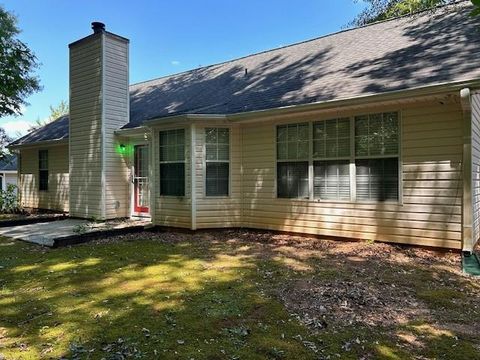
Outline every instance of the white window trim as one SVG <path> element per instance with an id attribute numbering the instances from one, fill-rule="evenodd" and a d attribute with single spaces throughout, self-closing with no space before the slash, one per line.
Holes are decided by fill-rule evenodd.
<path id="1" fill-rule="evenodd" d="M 339 116 L 335 118 L 348 118 L 350 121 L 350 156 L 338 158 L 317 158 L 313 157 L 313 124 L 317 122 L 333 119 L 329 118 L 306 121 L 299 120 L 286 123 L 273 123 L 274 145 L 274 190 L 273 194 L 274 199 L 283 201 L 308 202 L 324 203 L 357 204 L 375 205 L 382 204 L 403 206 L 403 129 L 403 114 L 401 110 L 390 110 L 392 111 L 366 112 L 365 115 L 394 112 L 398 114 L 398 154 L 371 156 L 355 156 L 355 118 L 364 114 L 349 116 Z M 382 201 L 368 200 L 358 201 L 356 195 L 356 169 L 355 160 L 359 159 L 379 159 L 382 158 L 398 158 L 398 200 L 390 200 Z M 313 161 L 323 161 L 333 160 L 350 160 L 350 200 L 329 200 L 314 198 L 314 186 Z M 277 163 L 282 162 L 296 162 L 294 161 L 303 162 L 308 161 L 309 166 L 308 176 L 309 174 L 309 194 L 308 198 L 282 198 L 278 197 L 278 184 Z M 294 124 L 301 124 L 304 123 L 309 123 L 309 157 L 305 159 L 288 160 L 278 159 L 278 148 L 277 144 L 278 130 L 278 126 Z"/>
<path id="2" fill-rule="evenodd" d="M 202 166 L 203 188 L 202 195 L 203 199 L 227 199 L 231 198 L 232 176 L 232 158 L 231 160 L 232 152 L 232 127 L 228 126 L 223 126 L 214 125 L 210 126 L 204 126 L 202 130 L 203 135 L 202 158 Z M 207 144 L 206 139 L 206 128 L 225 129 L 229 129 L 229 142 L 228 146 L 229 156 L 229 161 L 221 160 L 206 160 L 206 148 Z M 208 162 L 227 163 L 229 164 L 228 192 L 227 195 L 206 195 L 206 183 L 207 179 L 206 168 Z"/>
<path id="3" fill-rule="evenodd" d="M 157 134 L 158 138 L 157 151 L 159 161 L 158 162 L 159 167 L 158 168 L 159 179 L 159 183 L 151 186 L 159 186 L 158 192 L 159 194 L 159 198 L 173 198 L 177 199 L 179 198 L 184 199 L 187 195 L 187 160 L 186 162 L 187 154 L 187 129 L 184 127 L 177 127 L 175 128 L 169 128 L 158 130 Z M 170 164 L 173 163 L 184 163 L 184 195 L 166 195 L 161 193 L 161 164 Z M 184 161 L 162 161 L 161 158 L 160 147 L 161 149 L 160 133 L 163 132 L 175 130 L 181 130 L 184 130 Z"/>

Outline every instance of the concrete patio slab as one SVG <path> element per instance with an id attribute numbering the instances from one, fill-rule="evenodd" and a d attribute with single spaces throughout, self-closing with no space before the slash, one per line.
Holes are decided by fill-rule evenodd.
<path id="1" fill-rule="evenodd" d="M 86 226 L 90 221 L 78 219 L 68 219 L 51 222 L 31 224 L 27 225 L 16 226 L 0 228 L 0 236 L 10 237 L 16 239 L 25 241 L 45 246 L 53 246 L 56 239 L 75 235 L 74 228 L 80 226 Z"/>

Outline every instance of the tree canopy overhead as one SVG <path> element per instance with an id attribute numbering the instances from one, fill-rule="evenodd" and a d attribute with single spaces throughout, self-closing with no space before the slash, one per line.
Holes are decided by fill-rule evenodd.
<path id="1" fill-rule="evenodd" d="M 438 6 L 456 2 L 455 0 L 363 0 L 368 6 L 348 25 L 357 26 L 361 26 L 375 22 L 391 18 L 410 14 Z M 480 5 L 480 0 L 475 0 L 471 1 L 476 5 Z M 354 0 L 357 2 L 360 0 Z"/>
<path id="2" fill-rule="evenodd" d="M 69 112 L 69 105 L 66 100 L 62 100 L 57 106 L 50 105 L 50 114 L 48 118 L 43 120 L 39 118 L 37 118 L 37 119 L 30 129 L 33 130 L 40 128 L 57 119 L 64 115 L 67 115 Z"/>
<path id="3" fill-rule="evenodd" d="M 17 18 L 0 6 L 0 117 L 7 115 L 20 115 L 22 105 L 26 105 L 26 98 L 33 93 L 40 90 L 39 78 L 35 76 L 34 72 L 38 65 L 37 59 L 34 54 L 25 43 L 18 39 L 20 31 L 17 25 Z"/>

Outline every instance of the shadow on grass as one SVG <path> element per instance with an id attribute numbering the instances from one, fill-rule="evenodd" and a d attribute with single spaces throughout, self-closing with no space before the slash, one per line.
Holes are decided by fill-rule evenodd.
<path id="1" fill-rule="evenodd" d="M 0 353 L 9 358 L 117 358 L 193 358 L 198 359 L 273 358 L 304 359 L 339 354 L 344 358 L 371 356 L 388 359 L 410 358 L 412 350 L 420 355 L 439 356 L 443 354 L 479 356 L 473 344 L 478 338 L 459 337 L 463 329 L 445 329 L 455 316 L 472 315 L 464 306 L 479 300 L 469 293 L 480 289 L 450 269 L 437 266 L 426 268 L 413 263 L 399 263 L 394 256 L 375 261 L 375 256 L 341 254 L 339 247 L 331 242 L 318 242 L 319 248 L 302 248 L 301 244 L 282 243 L 275 240 L 275 235 L 264 233 L 219 232 L 210 234 L 180 235 L 181 241 L 170 243 L 162 241 L 162 235 L 155 234 L 160 240 L 144 240 L 85 245 L 48 251 L 22 243 L 0 240 Z M 311 318 L 318 315 L 310 308 L 296 308 L 294 304 L 282 304 L 281 291 L 296 287 L 298 282 L 307 280 L 320 283 L 361 281 L 378 289 L 378 280 L 384 285 L 394 283 L 398 288 L 413 287 L 428 311 L 425 318 L 403 324 L 387 324 L 379 332 L 368 322 L 352 324 L 335 323 L 327 316 L 328 326 L 320 330 L 302 325 L 306 311 Z M 437 301 L 438 294 L 427 292 L 463 287 L 468 295 L 455 299 L 448 290 L 444 290 L 450 300 Z M 372 313 L 379 310 L 376 303 L 371 308 L 365 306 Z M 305 300 L 299 291 L 298 305 Z M 375 274 L 368 271 L 383 268 Z M 447 346 L 437 347 L 440 341 Z M 400 270 L 407 275 L 398 276 Z"/>

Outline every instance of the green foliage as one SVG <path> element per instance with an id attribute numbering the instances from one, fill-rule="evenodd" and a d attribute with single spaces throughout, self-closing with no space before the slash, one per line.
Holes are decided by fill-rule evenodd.
<path id="1" fill-rule="evenodd" d="M 86 233 L 88 229 L 88 226 L 85 224 L 77 224 L 79 225 L 75 225 L 72 230 L 75 234 L 81 235 Z"/>
<path id="2" fill-rule="evenodd" d="M 375 22 L 384 20 L 400 16 L 407 15 L 432 8 L 438 6 L 444 5 L 455 2 L 455 0 L 366 0 L 363 2 L 368 3 L 366 9 L 361 12 L 349 25 L 357 26 L 361 26 Z M 478 2 L 478 0 L 474 0 L 473 3 Z"/>
<path id="3" fill-rule="evenodd" d="M 57 119 L 60 117 L 69 113 L 69 107 L 68 103 L 64 100 L 63 100 L 55 107 L 51 105 L 50 106 L 50 113 L 49 120 L 52 121 Z"/>
<path id="4" fill-rule="evenodd" d="M 472 4 L 474 5 L 474 9 L 471 14 L 471 16 L 480 16 L 480 0 L 472 0 Z"/>
<path id="5" fill-rule="evenodd" d="M 13 184 L 8 184 L 7 189 L 0 192 L 0 208 L 2 212 L 7 213 L 15 213 L 19 211 L 20 207 L 19 208 L 18 190 L 17 186 Z"/>
<path id="6" fill-rule="evenodd" d="M 32 130 L 40 128 L 57 119 L 64 115 L 67 115 L 69 112 L 69 106 L 67 102 L 68 101 L 63 100 L 56 106 L 50 105 L 50 114 L 48 118 L 42 121 L 39 117 L 31 127 Z"/>
<path id="7" fill-rule="evenodd" d="M 13 140 L 8 136 L 3 128 L 0 128 L 0 160 L 3 160 L 7 154 L 6 146 Z"/>
<path id="8" fill-rule="evenodd" d="M 21 114 L 21 106 L 27 104 L 25 100 L 28 96 L 35 92 L 40 90 L 39 80 L 33 73 L 38 66 L 37 59 L 31 50 L 17 37 L 20 31 L 17 25 L 17 18 L 0 6 L 0 116 Z"/>

